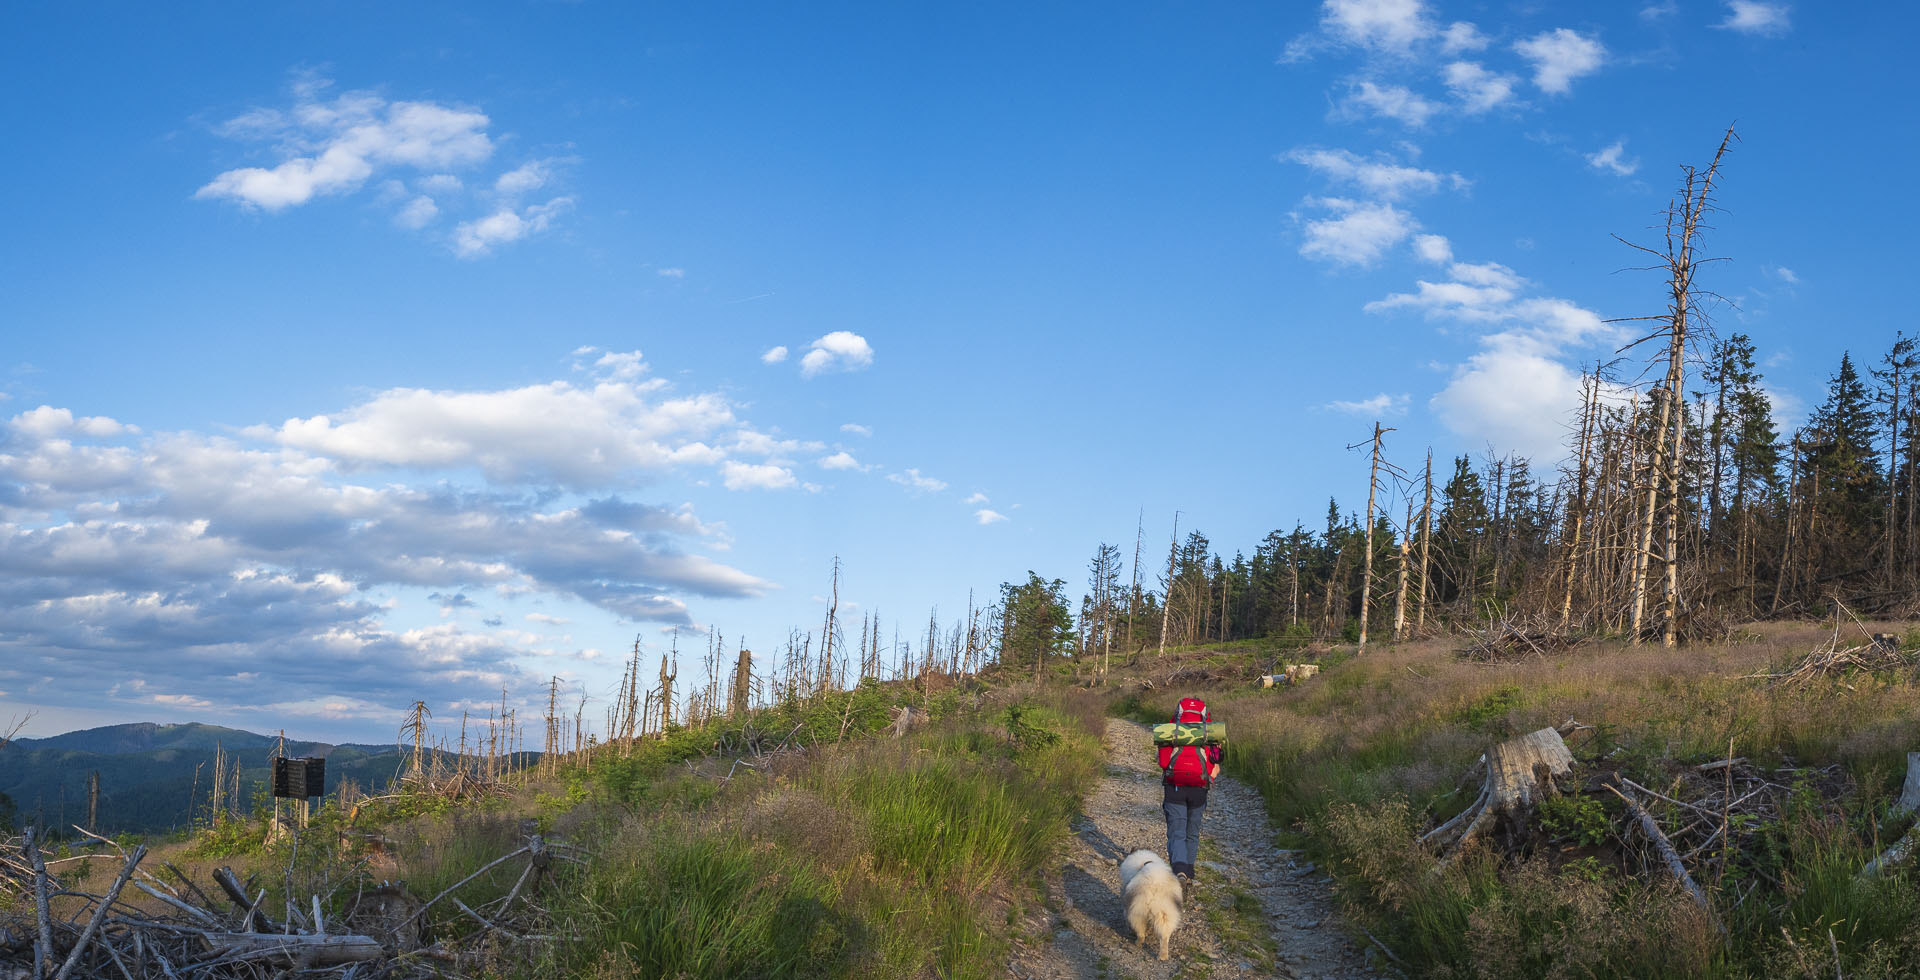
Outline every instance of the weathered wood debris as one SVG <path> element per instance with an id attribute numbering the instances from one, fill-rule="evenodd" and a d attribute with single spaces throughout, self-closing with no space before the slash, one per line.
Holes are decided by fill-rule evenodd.
<path id="1" fill-rule="evenodd" d="M 1290 664 L 1282 666 L 1279 673 L 1262 676 L 1259 681 L 1262 688 L 1269 688 L 1282 685 L 1296 685 L 1316 675 L 1322 669 L 1316 664 Z"/>
<path id="2" fill-rule="evenodd" d="M 549 917 L 532 899 L 560 862 L 583 863 L 578 849 L 524 829 L 523 845 L 424 902 L 407 894 L 402 883 L 357 881 L 355 894 L 312 895 L 304 909 L 289 895 L 279 922 L 264 910 L 267 893 L 222 867 L 211 875 L 228 902 L 216 902 L 173 864 L 162 864 L 173 880 L 163 879 L 142 866 L 149 854 L 143 845 L 126 852 L 111 841 L 75 827 L 94 842 L 114 849 L 49 862 L 40 832 L 33 828 L 0 845 L 0 894 L 12 893 L 16 912 L 0 918 L 0 978 L 7 980 L 66 980 L 85 977 L 184 980 L 238 980 L 290 975 L 360 980 L 438 976 L 481 963 L 480 941 L 532 944 L 553 939 L 529 933 Z M 90 893 L 58 879 L 59 864 L 118 856 L 119 872 L 103 893 Z M 457 893 L 493 868 L 518 859 L 526 862 L 512 889 L 502 898 L 469 906 Z M 441 931 L 462 936 L 425 944 L 427 912 L 442 901 L 460 910 L 459 927 Z M 132 891 L 160 904 L 133 900 Z"/>

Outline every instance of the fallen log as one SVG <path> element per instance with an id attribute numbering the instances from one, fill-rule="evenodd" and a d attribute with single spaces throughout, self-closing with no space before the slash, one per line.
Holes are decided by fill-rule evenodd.
<path id="1" fill-rule="evenodd" d="M 370 937 L 355 935 L 280 935 L 257 933 L 208 933 L 202 934 L 209 945 L 223 956 L 243 957 L 249 959 L 283 957 L 289 965 L 317 966 L 369 961 L 382 956 L 385 950 L 378 941 Z"/>
<path id="2" fill-rule="evenodd" d="M 1653 844 L 1669 870 L 1694 899 L 1718 931 L 1724 934 L 1724 927 L 1719 922 L 1705 893 L 1690 875 L 1676 850 L 1648 811 L 1632 798 L 1610 784 L 1604 784 L 1606 788 L 1624 801 L 1630 813 Z"/>

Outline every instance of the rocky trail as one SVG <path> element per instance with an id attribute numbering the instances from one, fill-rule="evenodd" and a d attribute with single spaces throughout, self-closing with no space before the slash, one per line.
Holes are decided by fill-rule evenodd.
<path id="1" fill-rule="evenodd" d="M 1343 933 L 1333 907 L 1327 879 L 1301 856 L 1274 847 L 1263 801 L 1252 788 L 1224 773 L 1209 792 L 1197 881 L 1188 887 L 1182 923 L 1172 941 L 1172 959 L 1160 963 L 1153 949 L 1138 947 L 1125 919 L 1117 862 L 1136 848 L 1149 848 L 1166 856 L 1165 824 L 1160 812 L 1160 775 L 1147 729 L 1130 721 L 1110 718 L 1105 736 L 1106 775 L 1089 795 L 1057 875 L 1049 876 L 1047 909 L 1027 923 L 1032 940 L 1018 947 L 1009 964 L 1009 975 L 1022 980 L 1087 980 L 1286 977 L 1301 980 L 1358 980 L 1380 976 Z"/>

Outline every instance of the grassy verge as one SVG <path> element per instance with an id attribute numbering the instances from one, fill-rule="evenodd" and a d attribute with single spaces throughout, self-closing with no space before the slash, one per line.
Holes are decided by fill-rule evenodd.
<path id="1" fill-rule="evenodd" d="M 1224 762 L 1261 789 L 1276 823 L 1332 869 L 1348 911 L 1426 975 L 1446 977 L 1832 977 L 1909 977 L 1920 958 L 1920 903 L 1908 873 L 1861 885 L 1853 875 L 1905 825 L 1882 826 L 1886 803 L 1904 773 L 1904 752 L 1920 749 L 1920 691 L 1912 676 L 1856 676 L 1776 688 L 1747 676 L 1812 648 L 1825 638 L 1814 627 L 1770 628 L 1740 645 L 1675 651 L 1594 644 L 1556 658 L 1503 666 L 1463 663 L 1441 642 L 1381 648 L 1338 663 L 1301 688 L 1215 693 L 1209 702 L 1233 727 Z M 1577 756 L 1657 788 L 1669 785 L 1675 767 L 1738 754 L 1773 772 L 1791 793 L 1778 821 L 1750 831 L 1706 887 L 1728 932 L 1725 940 L 1660 873 L 1640 874 L 1635 857 L 1598 840 L 1619 823 L 1617 805 L 1584 796 L 1542 816 L 1551 844 L 1519 855 L 1478 848 L 1443 868 L 1414 841 L 1422 831 L 1471 804 L 1477 785 L 1461 779 L 1489 742 L 1571 719 L 1597 727 L 1574 747 Z"/>

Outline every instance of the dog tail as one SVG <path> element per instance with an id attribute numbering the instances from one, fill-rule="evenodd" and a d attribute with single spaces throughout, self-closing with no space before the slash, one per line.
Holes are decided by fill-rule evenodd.
<path id="1" fill-rule="evenodd" d="M 1181 914 L 1177 906 L 1163 905 L 1155 908 L 1152 914 L 1154 931 L 1158 934 L 1160 942 L 1159 959 L 1163 961 L 1169 959 L 1169 945 L 1171 936 L 1180 924 Z"/>

